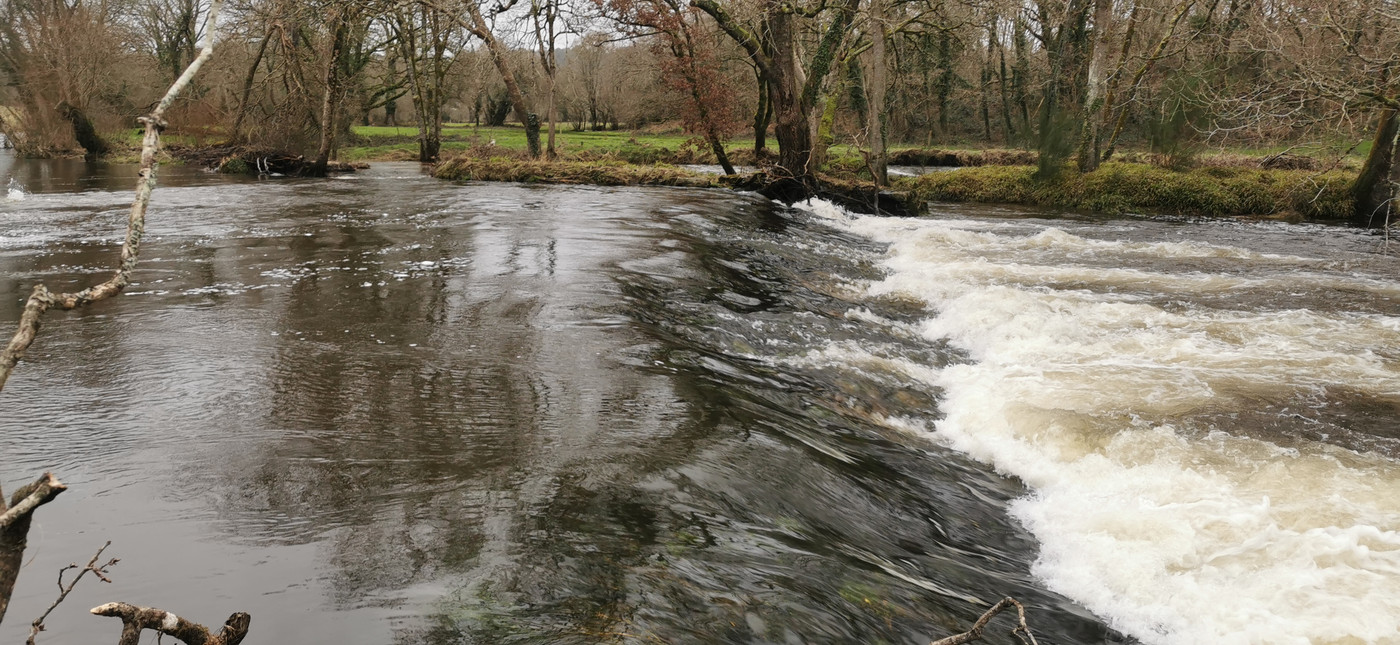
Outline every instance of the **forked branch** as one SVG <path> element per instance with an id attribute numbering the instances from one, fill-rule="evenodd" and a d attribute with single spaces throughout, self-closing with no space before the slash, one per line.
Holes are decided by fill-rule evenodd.
<path id="1" fill-rule="evenodd" d="M 97 562 L 105 550 L 112 543 L 108 541 L 99 549 L 86 566 L 80 567 L 76 564 L 71 564 L 60 570 L 58 577 L 58 585 L 61 592 L 56 599 L 44 613 L 32 622 L 30 635 L 26 641 L 26 645 L 35 645 L 38 634 L 46 629 L 45 621 L 52 611 L 58 607 L 74 589 L 83 576 L 90 572 L 103 582 L 112 583 L 107 576 L 107 569 L 120 561 L 116 557 L 99 566 Z M 81 569 L 71 582 L 64 584 L 64 574 L 71 569 Z"/>
<path id="2" fill-rule="evenodd" d="M 978 640 L 982 638 L 983 631 L 992 619 L 998 614 L 1011 607 L 1015 607 L 1018 615 L 1018 622 L 1011 632 L 1020 642 L 1026 645 L 1038 645 L 1026 622 L 1025 610 L 1022 604 L 1010 597 L 1005 597 L 997 603 L 980 617 L 968 631 L 935 641 L 930 645 L 960 645 Z"/>

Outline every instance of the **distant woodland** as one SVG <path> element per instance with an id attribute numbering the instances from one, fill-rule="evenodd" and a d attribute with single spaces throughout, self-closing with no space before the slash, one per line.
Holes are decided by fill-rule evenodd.
<path id="1" fill-rule="evenodd" d="M 532 154 L 550 155 L 557 130 L 681 128 L 722 156 L 722 146 L 742 137 L 796 176 L 818 169 L 829 145 L 855 145 L 881 165 L 890 144 L 1026 148 L 1090 171 L 1128 146 L 1178 158 L 1208 148 L 1267 148 L 1375 158 L 1367 170 L 1384 177 L 1393 156 L 1400 96 L 1400 7 L 1387 0 L 510 0 L 483 2 L 457 0 L 236 0 L 225 5 L 216 57 L 170 115 L 172 130 L 204 140 L 249 142 L 332 156 L 360 124 L 416 126 L 423 161 L 438 158 L 443 123 L 519 124 L 530 136 Z M 99 154 L 133 125 L 193 56 L 204 33 L 208 7 L 200 0 L 4 0 L 0 25 L 0 127 L 14 146 L 28 155 Z"/>

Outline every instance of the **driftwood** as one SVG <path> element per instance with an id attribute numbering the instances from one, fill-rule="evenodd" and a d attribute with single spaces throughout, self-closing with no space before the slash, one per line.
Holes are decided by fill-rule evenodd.
<path id="1" fill-rule="evenodd" d="M 930 645 L 960 645 L 978 640 L 982 637 L 983 631 L 992 618 L 1003 611 L 1014 606 L 1018 614 L 1018 623 L 1010 632 L 1024 645 L 1038 645 L 1026 622 L 1025 610 L 1022 604 L 1010 597 L 1005 597 L 997 603 L 980 617 L 968 631 L 935 641 Z"/>
<path id="2" fill-rule="evenodd" d="M 113 602 L 89 610 L 94 615 L 122 618 L 123 628 L 118 645 L 138 645 L 143 630 L 150 629 L 173 637 L 189 645 L 238 645 L 246 636 L 249 629 L 251 618 L 249 614 L 240 612 L 230 615 L 219 633 L 214 634 L 205 626 L 187 620 L 164 610 L 134 606 L 126 603 Z"/>

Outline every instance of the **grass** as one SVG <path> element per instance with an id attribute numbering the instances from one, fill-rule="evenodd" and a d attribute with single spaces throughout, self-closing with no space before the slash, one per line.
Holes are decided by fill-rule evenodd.
<path id="1" fill-rule="evenodd" d="M 574 131 L 568 124 L 556 130 L 556 149 L 562 157 L 595 157 L 608 154 L 636 157 L 646 150 L 657 158 L 678 156 L 700 158 L 709 156 L 690 149 L 691 136 L 681 133 L 650 134 L 625 131 Z M 345 161 L 403 159 L 417 158 L 417 127 L 369 126 L 356 126 L 352 129 L 360 144 L 341 148 L 340 157 Z M 463 124 L 445 124 L 442 134 L 444 153 L 463 150 L 474 145 L 491 145 L 512 150 L 527 150 L 527 143 L 524 128 L 512 126 L 474 126 Z M 731 143 L 732 150 L 749 146 L 745 140 Z M 547 132 L 541 129 L 541 146 L 547 143 Z"/>
<path id="2" fill-rule="evenodd" d="M 935 201 L 1009 203 L 1108 213 L 1151 212 L 1213 216 L 1276 216 L 1312 219 L 1337 220 L 1350 218 L 1353 203 L 1348 189 L 1356 174 L 1351 170 L 1336 170 L 1325 172 L 1228 167 L 1200 167 L 1180 172 L 1145 164 L 1109 163 L 1092 173 L 1081 174 L 1067 168 L 1057 178 L 1038 180 L 1033 166 L 983 166 L 901 180 L 900 184 L 918 199 Z"/>

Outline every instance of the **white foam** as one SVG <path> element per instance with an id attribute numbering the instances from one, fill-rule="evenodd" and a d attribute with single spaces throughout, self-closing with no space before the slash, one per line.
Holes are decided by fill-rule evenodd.
<path id="1" fill-rule="evenodd" d="M 889 423 L 945 443 L 1026 482 L 1034 492 L 1010 509 L 1042 543 L 1035 571 L 1052 588 L 1080 602 L 1116 627 L 1148 643 L 1400 643 L 1400 465 L 1384 456 L 1306 442 L 1287 448 L 1223 428 L 1192 425 L 1202 411 L 1220 411 L 1213 422 L 1286 393 L 1341 386 L 1389 401 L 1400 401 L 1400 367 L 1386 350 L 1400 345 L 1400 318 L 1348 312 L 1188 309 L 1183 313 L 1112 293 L 1124 284 L 1165 296 L 1235 289 L 1247 278 L 1215 273 L 1170 274 L 1075 264 L 1086 254 L 1122 258 L 1125 267 L 1136 257 L 1212 257 L 1254 264 L 1297 260 L 1236 248 L 1190 242 L 1152 243 L 1087 240 L 1050 227 L 1029 235 L 1011 230 L 969 230 L 965 222 L 854 217 L 819 202 L 805 207 L 838 225 L 890 244 L 886 279 L 869 285 L 869 292 L 923 299 L 935 313 L 919 330 L 928 339 L 948 339 L 973 361 L 941 369 L 873 355 L 852 344 L 834 344 L 805 360 L 895 370 L 944 390 L 943 419 L 899 418 Z M 1393 290 L 1397 285 L 1357 278 L 1371 290 Z M 1349 282 L 1348 275 L 1323 275 L 1316 279 Z M 1074 289 L 1049 287 L 1058 281 L 1082 285 Z"/>

